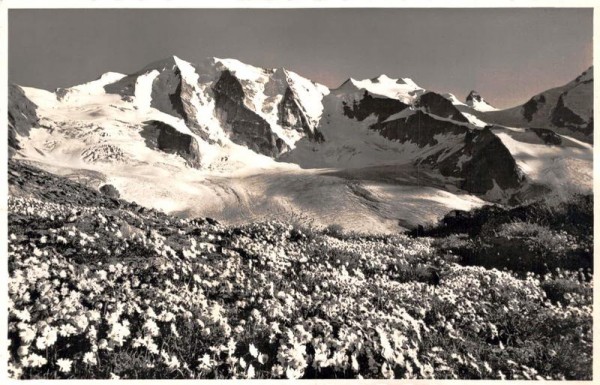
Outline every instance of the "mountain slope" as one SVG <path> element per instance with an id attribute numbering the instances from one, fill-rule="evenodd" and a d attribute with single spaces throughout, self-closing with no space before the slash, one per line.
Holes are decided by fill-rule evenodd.
<path id="1" fill-rule="evenodd" d="M 497 111 L 489 111 L 477 116 L 488 122 L 506 126 L 523 127 L 536 127 L 552 129 L 558 133 L 574 136 L 578 139 L 591 143 L 593 136 L 593 68 L 592 66 L 575 79 L 563 86 L 550 89 L 534 96 L 522 105 L 509 109 Z"/>
<path id="2" fill-rule="evenodd" d="M 94 187 L 106 182 L 114 185 L 124 198 L 180 215 L 207 215 L 233 223 L 304 213 L 323 225 L 337 223 L 354 230 L 391 231 L 438 219 L 450 210 L 473 208 L 486 202 L 515 202 L 549 193 L 561 196 L 591 189 L 592 146 L 544 128 L 517 128 L 492 123 L 488 116 L 503 111 L 480 111 L 450 95 L 426 90 L 408 78 L 394 79 L 384 75 L 366 80 L 350 79 L 333 91 L 283 68 L 263 69 L 231 59 L 210 58 L 199 64 L 191 64 L 174 56 L 153 63 L 130 75 L 108 73 L 91 82 L 53 92 L 12 85 L 9 103 L 9 138 L 13 156 L 53 172 L 82 180 Z M 562 102 L 580 113 L 585 103 L 573 103 L 586 97 L 572 86 Z M 591 73 L 576 81 L 588 88 Z M 486 102 L 472 94 L 471 105 Z"/>

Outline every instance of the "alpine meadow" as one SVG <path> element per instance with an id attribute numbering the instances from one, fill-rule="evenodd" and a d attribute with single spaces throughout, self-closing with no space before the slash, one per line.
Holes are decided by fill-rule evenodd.
<path id="1" fill-rule="evenodd" d="M 8 378 L 22 379 L 420 379 L 592 380 L 594 243 L 592 9 L 357 9 L 154 9 L 9 10 L 8 163 L 8 286 Z M 48 87 L 72 79 L 74 86 Z"/>

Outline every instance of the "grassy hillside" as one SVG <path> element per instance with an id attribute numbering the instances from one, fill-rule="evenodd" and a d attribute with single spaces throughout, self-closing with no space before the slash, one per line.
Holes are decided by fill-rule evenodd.
<path id="1" fill-rule="evenodd" d="M 281 222 L 257 223 L 230 228 L 208 219 L 181 219 L 113 198 L 23 164 L 9 162 L 9 236 L 9 369 L 12 377 L 25 378 L 421 378 L 592 379 L 592 271 L 553 270 L 541 276 L 531 272 L 523 274 L 458 264 L 432 237 L 339 235 L 338 231 L 309 229 Z"/>

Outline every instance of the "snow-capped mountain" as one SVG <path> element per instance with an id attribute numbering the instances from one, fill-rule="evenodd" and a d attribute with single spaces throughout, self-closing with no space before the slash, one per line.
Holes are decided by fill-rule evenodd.
<path id="1" fill-rule="evenodd" d="M 392 231 L 400 222 L 404 227 L 434 220 L 452 209 L 466 209 L 491 201 L 516 201 L 544 192 L 564 193 L 591 188 L 592 146 L 556 132 L 554 123 L 542 124 L 542 106 L 531 115 L 537 125 L 500 124 L 496 117 L 511 116 L 513 110 L 497 111 L 474 91 L 463 104 L 456 96 L 426 90 L 411 79 L 382 76 L 363 80 L 349 79 L 339 87 L 331 90 L 284 68 L 262 69 L 231 59 L 210 58 L 196 65 L 173 56 L 149 65 L 130 75 L 108 72 L 92 82 L 52 92 L 13 85 L 9 91 L 9 145 L 15 158 L 36 162 L 40 167 L 97 186 L 110 182 L 129 200 L 183 215 L 210 216 L 229 221 L 243 221 L 299 211 L 317 219 L 317 223 L 328 224 L 334 222 L 358 230 Z M 590 69 L 556 96 L 563 107 L 583 115 L 592 99 L 587 90 L 592 78 Z M 574 124 L 572 114 L 551 111 L 555 123 Z"/>
<path id="2" fill-rule="evenodd" d="M 491 105 L 476 91 L 472 90 L 466 98 L 466 104 L 475 110 L 484 112 L 489 111 L 493 111 L 498 110 Z"/>
<path id="3" fill-rule="evenodd" d="M 497 111 L 478 110 L 486 113 L 478 117 L 484 120 L 493 123 L 507 126 L 548 128 L 558 133 L 569 135 L 585 141 L 591 143 L 593 139 L 593 67 L 590 67 L 580 75 L 568 84 L 545 91 L 534 96 L 522 105 L 509 109 Z"/>

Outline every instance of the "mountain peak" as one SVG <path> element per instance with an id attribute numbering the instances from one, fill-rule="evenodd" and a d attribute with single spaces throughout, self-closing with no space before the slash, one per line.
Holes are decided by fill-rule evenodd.
<path id="1" fill-rule="evenodd" d="M 491 105 L 475 90 L 471 90 L 466 99 L 466 104 L 476 110 L 481 111 L 490 111 L 497 109 Z"/>
<path id="2" fill-rule="evenodd" d="M 385 74 L 382 74 L 378 76 L 371 79 L 371 81 L 377 83 L 381 82 L 396 81 Z"/>
<path id="3" fill-rule="evenodd" d="M 476 91 L 472 89 L 466 98 L 466 102 L 472 101 L 476 101 L 480 102 L 484 100 L 483 99 L 481 95 Z"/>

